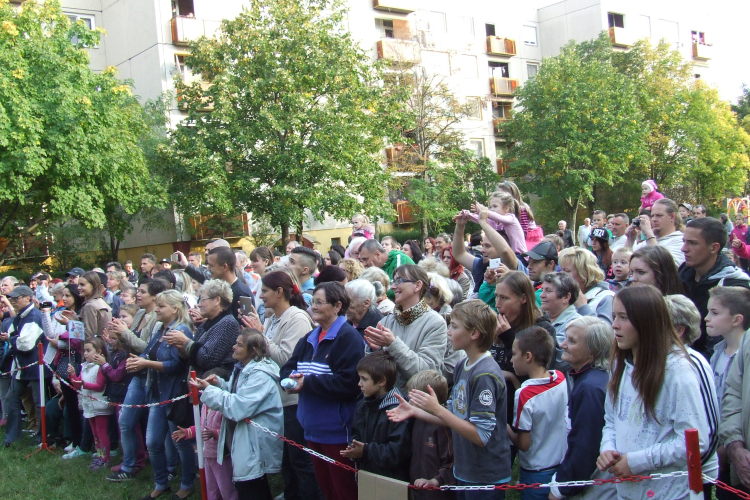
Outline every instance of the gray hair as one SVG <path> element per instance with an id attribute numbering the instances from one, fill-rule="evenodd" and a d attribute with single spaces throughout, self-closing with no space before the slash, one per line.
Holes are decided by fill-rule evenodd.
<path id="1" fill-rule="evenodd" d="M 700 326 L 701 319 L 700 314 L 694 303 L 684 295 L 678 294 L 665 296 L 666 303 L 675 328 L 681 327 L 685 328 L 682 337 L 683 341 L 688 345 L 698 339 L 701 333 Z"/>
<path id="2" fill-rule="evenodd" d="M 49 291 L 50 295 L 61 294 L 63 289 L 65 288 L 65 284 L 61 282 L 62 283 L 58 283 L 51 287 Z"/>
<path id="3" fill-rule="evenodd" d="M 359 249 L 360 253 L 363 249 L 369 252 L 373 253 L 377 252 L 381 253 L 385 253 L 385 249 L 382 246 L 377 240 L 373 239 L 368 239 L 360 245 Z"/>
<path id="4" fill-rule="evenodd" d="M 547 273 L 543 279 L 543 283 L 551 283 L 555 288 L 557 298 L 562 298 L 566 295 L 570 294 L 569 304 L 571 305 L 576 302 L 581 292 L 578 283 L 568 274 L 563 272 Z"/>
<path id="5" fill-rule="evenodd" d="M 439 274 L 430 272 L 428 276 L 430 279 L 430 288 L 435 288 L 439 293 L 439 297 L 444 303 L 449 304 L 453 301 L 454 295 L 449 286 L 449 280 Z"/>
<path id="6" fill-rule="evenodd" d="M 463 290 L 461 286 L 456 280 L 452 279 L 446 279 L 448 286 L 451 291 L 453 295 L 453 300 L 448 304 L 452 307 L 454 307 L 463 300 L 464 294 Z"/>
<path id="7" fill-rule="evenodd" d="M 354 251 L 354 249 L 358 249 L 362 243 L 363 243 L 368 240 L 367 239 L 363 237 L 354 237 L 349 244 L 347 249 L 348 249 L 350 253 Z"/>
<path id="8" fill-rule="evenodd" d="M 441 238 L 448 243 L 452 243 L 452 238 L 450 234 L 446 233 L 441 233 L 435 238 Z"/>
<path id="9" fill-rule="evenodd" d="M 450 277 L 450 272 L 447 266 L 437 259 L 433 257 L 429 257 L 424 259 L 420 260 L 419 265 L 425 272 L 438 274 L 446 278 Z"/>
<path id="10" fill-rule="evenodd" d="M 366 300 L 370 300 L 370 309 L 377 309 L 377 296 L 375 287 L 370 281 L 360 278 L 349 282 L 345 286 L 346 290 L 356 299 L 363 302 Z"/>
<path id="11" fill-rule="evenodd" d="M 222 309 L 226 309 L 231 306 L 233 298 L 233 293 L 229 284 L 223 280 L 213 279 L 205 281 L 198 291 L 199 295 L 205 292 L 207 298 L 214 298 L 219 297 L 220 299 Z"/>
<path id="12" fill-rule="evenodd" d="M 381 297 L 386 294 L 390 285 L 390 278 L 386 272 L 379 268 L 373 266 L 366 269 L 360 274 L 359 279 L 366 280 L 373 284 L 375 289 L 376 297 Z"/>
<path id="13" fill-rule="evenodd" d="M 588 351 L 592 358 L 592 367 L 608 371 L 610 363 L 609 360 L 612 346 L 614 339 L 614 332 L 611 325 L 596 317 L 590 316 L 583 316 L 572 321 L 566 326 L 566 330 L 575 327 L 581 328 L 584 332 L 584 342 Z"/>
<path id="14" fill-rule="evenodd" d="M 0 281 L 0 282 L 8 280 L 11 284 L 16 285 L 20 282 L 19 281 L 16 277 L 12 276 L 4 276 Z"/>
<path id="15" fill-rule="evenodd" d="M 235 250 L 236 262 L 238 267 L 239 267 L 244 270 L 245 265 L 248 261 L 248 257 L 247 253 L 243 250 Z"/>

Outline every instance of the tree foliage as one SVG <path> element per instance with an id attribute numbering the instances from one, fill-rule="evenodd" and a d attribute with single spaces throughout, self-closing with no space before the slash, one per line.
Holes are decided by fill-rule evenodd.
<path id="1" fill-rule="evenodd" d="M 129 214 L 137 213 L 142 207 L 159 204 L 150 188 L 150 174 L 139 142 L 148 131 L 143 109 L 131 92 L 130 85 L 119 80 L 113 67 L 97 74 L 89 68 L 89 58 L 86 47 L 98 45 L 101 30 L 88 30 L 81 21 L 72 24 L 56 1 L 22 3 L 20 8 L 11 7 L 6 1 L 0 1 L 0 236 L 15 238 L 19 233 L 30 234 L 54 220 L 73 218 L 86 227 L 103 227 L 108 221 L 108 216 L 115 208 Z"/>
<path id="2" fill-rule="evenodd" d="M 191 44 L 191 54 L 185 62 L 204 81 L 178 82 L 178 101 L 188 112 L 188 119 L 176 127 L 170 146 L 164 149 L 165 174 L 171 181 L 170 193 L 179 212 L 185 215 L 250 212 L 281 228 L 285 240 L 289 226 L 300 228 L 306 208 L 320 221 L 326 213 L 336 218 L 347 218 L 357 211 L 379 216 L 391 212 L 386 200 L 388 176 L 379 162 L 384 138 L 395 132 L 394 100 L 380 88 L 380 71 L 345 30 L 341 3 L 324 0 L 281 0 L 269 3 L 255 0 L 237 18 L 223 22 L 218 39 L 201 39 Z"/>

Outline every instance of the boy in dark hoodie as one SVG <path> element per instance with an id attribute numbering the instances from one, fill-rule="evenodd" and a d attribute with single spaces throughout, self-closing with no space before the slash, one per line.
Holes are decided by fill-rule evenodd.
<path id="1" fill-rule="evenodd" d="M 348 448 L 341 451 L 341 455 L 359 463 L 361 469 L 376 474 L 408 482 L 411 456 L 411 423 L 407 421 L 396 423 L 390 421 L 386 413 L 387 410 L 397 407 L 399 403 L 395 395 L 401 395 L 395 385 L 397 374 L 397 367 L 395 359 L 385 351 L 379 350 L 366 356 L 359 361 L 357 368 L 360 380 L 358 384 L 364 396 L 357 404 L 352 432 L 353 440 Z"/>

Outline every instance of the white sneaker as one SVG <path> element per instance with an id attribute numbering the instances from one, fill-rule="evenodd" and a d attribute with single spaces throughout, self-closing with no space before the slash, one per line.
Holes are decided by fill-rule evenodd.
<path id="1" fill-rule="evenodd" d="M 71 444 L 65 447 L 64 450 L 64 451 L 66 454 L 72 452 L 74 448 L 73 444 L 71 442 Z"/>
<path id="2" fill-rule="evenodd" d="M 83 452 L 80 448 L 77 447 L 69 453 L 62 456 L 62 459 L 67 460 L 76 458 L 81 457 L 88 456 L 87 452 Z"/>
<path id="3" fill-rule="evenodd" d="M 284 496 L 283 491 L 282 493 L 275 497 L 274 500 L 284 500 Z"/>

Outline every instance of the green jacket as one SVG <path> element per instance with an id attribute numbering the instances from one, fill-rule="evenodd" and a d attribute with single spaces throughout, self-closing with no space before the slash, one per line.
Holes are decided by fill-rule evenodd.
<path id="1" fill-rule="evenodd" d="M 403 252 L 396 250 L 391 250 L 388 256 L 387 262 L 383 265 L 382 270 L 386 272 L 392 281 L 394 272 L 399 266 L 407 264 L 414 264 L 414 261 Z M 392 300 L 395 300 L 395 295 L 390 288 L 387 292 L 387 297 Z"/>

